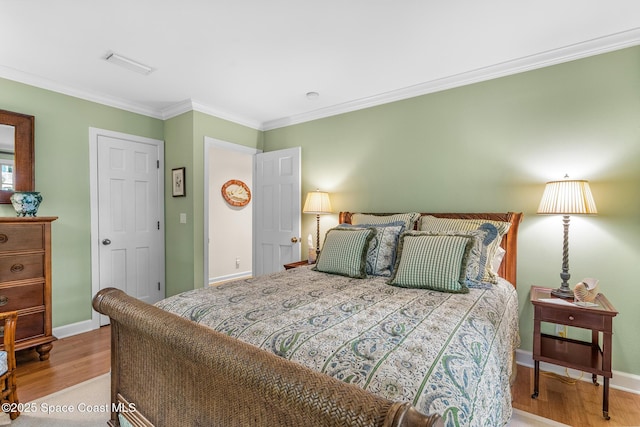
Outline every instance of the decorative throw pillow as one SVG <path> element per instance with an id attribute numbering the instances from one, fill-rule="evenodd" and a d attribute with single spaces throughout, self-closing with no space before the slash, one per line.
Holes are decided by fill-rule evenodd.
<path id="1" fill-rule="evenodd" d="M 487 235 L 495 235 L 495 231 L 491 230 L 492 225 L 488 224 L 488 228 L 483 226 L 479 229 L 470 231 L 418 232 L 421 234 L 437 236 L 455 236 L 470 237 L 474 240 L 469 251 L 465 268 L 465 284 L 470 288 L 474 288 L 491 289 L 492 283 L 483 281 L 485 270 L 491 262 L 487 256 L 487 248 L 485 244 Z"/>
<path id="2" fill-rule="evenodd" d="M 488 260 L 493 260 L 498 248 L 502 241 L 503 236 L 507 233 L 511 225 L 509 222 L 495 221 L 480 219 L 459 219 L 439 218 L 432 216 L 424 216 L 420 218 L 418 226 L 419 231 L 469 231 L 483 228 L 489 231 L 485 238 L 484 243 Z M 497 275 L 492 271 L 490 262 L 486 262 L 482 281 L 492 283 L 497 283 Z"/>
<path id="3" fill-rule="evenodd" d="M 474 243 L 474 238 L 470 236 L 446 235 L 435 235 L 427 233 L 413 232 L 406 232 L 401 235 L 398 248 L 398 258 L 392 279 L 387 282 L 388 284 L 401 287 L 429 289 L 453 293 L 468 293 L 469 290 L 465 282 L 467 262 L 472 247 Z"/>
<path id="4" fill-rule="evenodd" d="M 400 234 L 404 231 L 405 227 L 404 222 L 400 221 L 384 224 L 360 224 L 358 225 L 344 224 L 339 225 L 338 228 L 370 228 L 374 229 L 375 233 L 368 246 L 366 264 L 366 271 L 367 275 L 383 276 L 387 277 L 391 276 L 395 262 L 397 245 Z"/>
<path id="5" fill-rule="evenodd" d="M 323 246 L 313 269 L 323 272 L 342 275 L 357 278 L 366 278 L 366 258 L 368 246 L 375 233 L 373 229 L 368 228 L 364 229 L 348 228 L 334 228 L 329 230 L 326 234 Z"/>
<path id="6" fill-rule="evenodd" d="M 369 224 L 386 224 L 397 221 L 402 221 L 405 225 L 405 230 L 414 230 L 416 221 L 420 218 L 420 213 L 404 213 L 383 215 L 356 213 L 352 214 L 351 221 L 352 225 Z"/>

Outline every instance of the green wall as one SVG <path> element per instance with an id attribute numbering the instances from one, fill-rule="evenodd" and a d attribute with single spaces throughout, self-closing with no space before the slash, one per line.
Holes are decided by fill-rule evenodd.
<path id="1" fill-rule="evenodd" d="M 159 139 L 163 139 L 163 122 L 159 120 L 7 80 L 0 78 L 0 109 L 35 115 L 35 189 L 42 193 L 43 201 L 37 215 L 60 217 L 52 226 L 52 293 L 53 327 L 66 325 L 90 319 L 92 315 L 91 302 L 90 192 L 89 183 L 89 128 L 94 127 Z M 10 205 L 0 205 L 0 216 L 15 216 L 15 212 Z"/>
<path id="2" fill-rule="evenodd" d="M 536 211 L 546 181 L 560 179 L 567 173 L 574 179 L 589 179 L 600 215 L 589 217 L 572 217 L 570 229 L 570 260 L 571 286 L 585 277 L 600 278 L 600 287 L 620 313 L 614 321 L 613 365 L 615 370 L 640 375 L 640 342 L 638 338 L 640 289 L 634 282 L 640 272 L 640 111 L 640 46 L 576 61 L 266 132 L 265 151 L 302 145 L 303 194 L 318 188 L 330 192 L 334 211 L 433 211 L 437 212 L 520 211 L 526 214 L 520 228 L 518 278 L 522 348 L 531 351 L 533 309 L 528 299 L 531 285 L 559 287 L 562 255 L 562 219 L 557 216 L 537 216 Z M 315 232 L 315 219 L 303 214 L 303 235 Z M 337 215 L 323 219 L 323 228 L 337 224 Z M 580 330 L 571 330 L 569 335 L 582 335 Z"/>
<path id="3" fill-rule="evenodd" d="M 204 282 L 204 142 L 205 136 L 262 150 L 262 132 L 199 112 L 192 111 L 165 121 L 165 159 L 167 174 L 165 185 L 166 257 L 166 296 L 203 286 Z M 172 198 L 171 193 L 170 176 L 171 168 L 186 166 L 187 197 Z M 187 224 L 179 224 L 179 213 L 187 213 Z"/>
<path id="4" fill-rule="evenodd" d="M 561 266 L 562 236 L 561 217 L 535 215 L 545 181 L 560 178 L 565 174 L 590 180 L 599 211 L 598 217 L 572 217 L 570 237 L 571 284 L 589 275 L 601 279 L 601 288 L 620 312 L 614 323 L 614 369 L 640 375 L 640 362 L 633 356 L 640 351 L 637 328 L 640 323 L 640 311 L 636 307 L 640 289 L 633 284 L 638 272 L 640 225 L 640 46 L 594 57 L 275 130 L 262 132 L 198 112 L 191 112 L 163 121 L 0 78 L 0 108 L 36 116 L 36 188 L 45 197 L 39 215 L 60 217 L 53 225 L 53 327 L 91 319 L 89 164 L 89 126 L 165 140 L 165 170 L 166 274 L 167 296 L 203 285 L 204 135 L 266 151 L 302 145 L 303 193 L 318 188 L 331 192 L 334 210 L 373 211 L 521 211 L 526 214 L 520 230 L 518 284 L 523 349 L 531 350 L 532 320 L 529 290 L 532 285 L 558 286 Z M 187 197 L 170 197 L 170 169 L 186 166 Z M 303 214 L 303 236 L 316 231 L 314 217 Z M 337 215 L 322 218 L 323 230 L 337 224 Z M 11 205 L 0 206 L 0 215 L 14 216 Z M 187 213 L 187 224 L 179 224 L 179 213 Z"/>

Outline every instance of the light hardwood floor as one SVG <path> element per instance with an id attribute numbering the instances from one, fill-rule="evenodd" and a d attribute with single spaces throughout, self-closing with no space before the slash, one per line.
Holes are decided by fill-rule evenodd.
<path id="1" fill-rule="evenodd" d="M 552 376 L 541 375 L 539 399 L 531 399 L 533 379 L 533 371 L 529 368 L 518 365 L 518 373 L 513 392 L 513 406 L 518 409 L 576 427 L 590 426 L 599 427 L 640 426 L 640 395 L 629 393 L 614 389 L 610 389 L 610 409 L 611 420 L 607 421 L 602 418 L 602 386 L 594 386 L 591 382 L 577 381 L 573 384 L 567 384 Z M 17 373 L 18 395 L 21 402 L 27 402 L 108 372 L 110 368 L 110 327 L 103 327 L 98 330 L 55 341 L 50 360 L 42 362 L 38 360 L 36 351 L 23 351 L 18 354 L 18 366 Z"/>

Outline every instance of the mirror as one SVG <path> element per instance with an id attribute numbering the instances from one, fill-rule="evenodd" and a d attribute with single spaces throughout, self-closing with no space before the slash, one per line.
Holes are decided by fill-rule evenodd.
<path id="1" fill-rule="evenodd" d="M 2 179 L 0 189 L 0 204 L 8 204 L 13 191 L 34 191 L 35 182 L 34 175 L 34 116 L 2 110 L 0 110 L 0 170 Z"/>

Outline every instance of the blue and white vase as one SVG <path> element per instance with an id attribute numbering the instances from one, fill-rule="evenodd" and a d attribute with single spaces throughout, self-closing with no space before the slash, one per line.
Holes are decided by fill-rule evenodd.
<path id="1" fill-rule="evenodd" d="M 18 217 L 35 217 L 42 199 L 40 192 L 28 192 L 16 191 L 11 195 L 10 199 Z"/>

